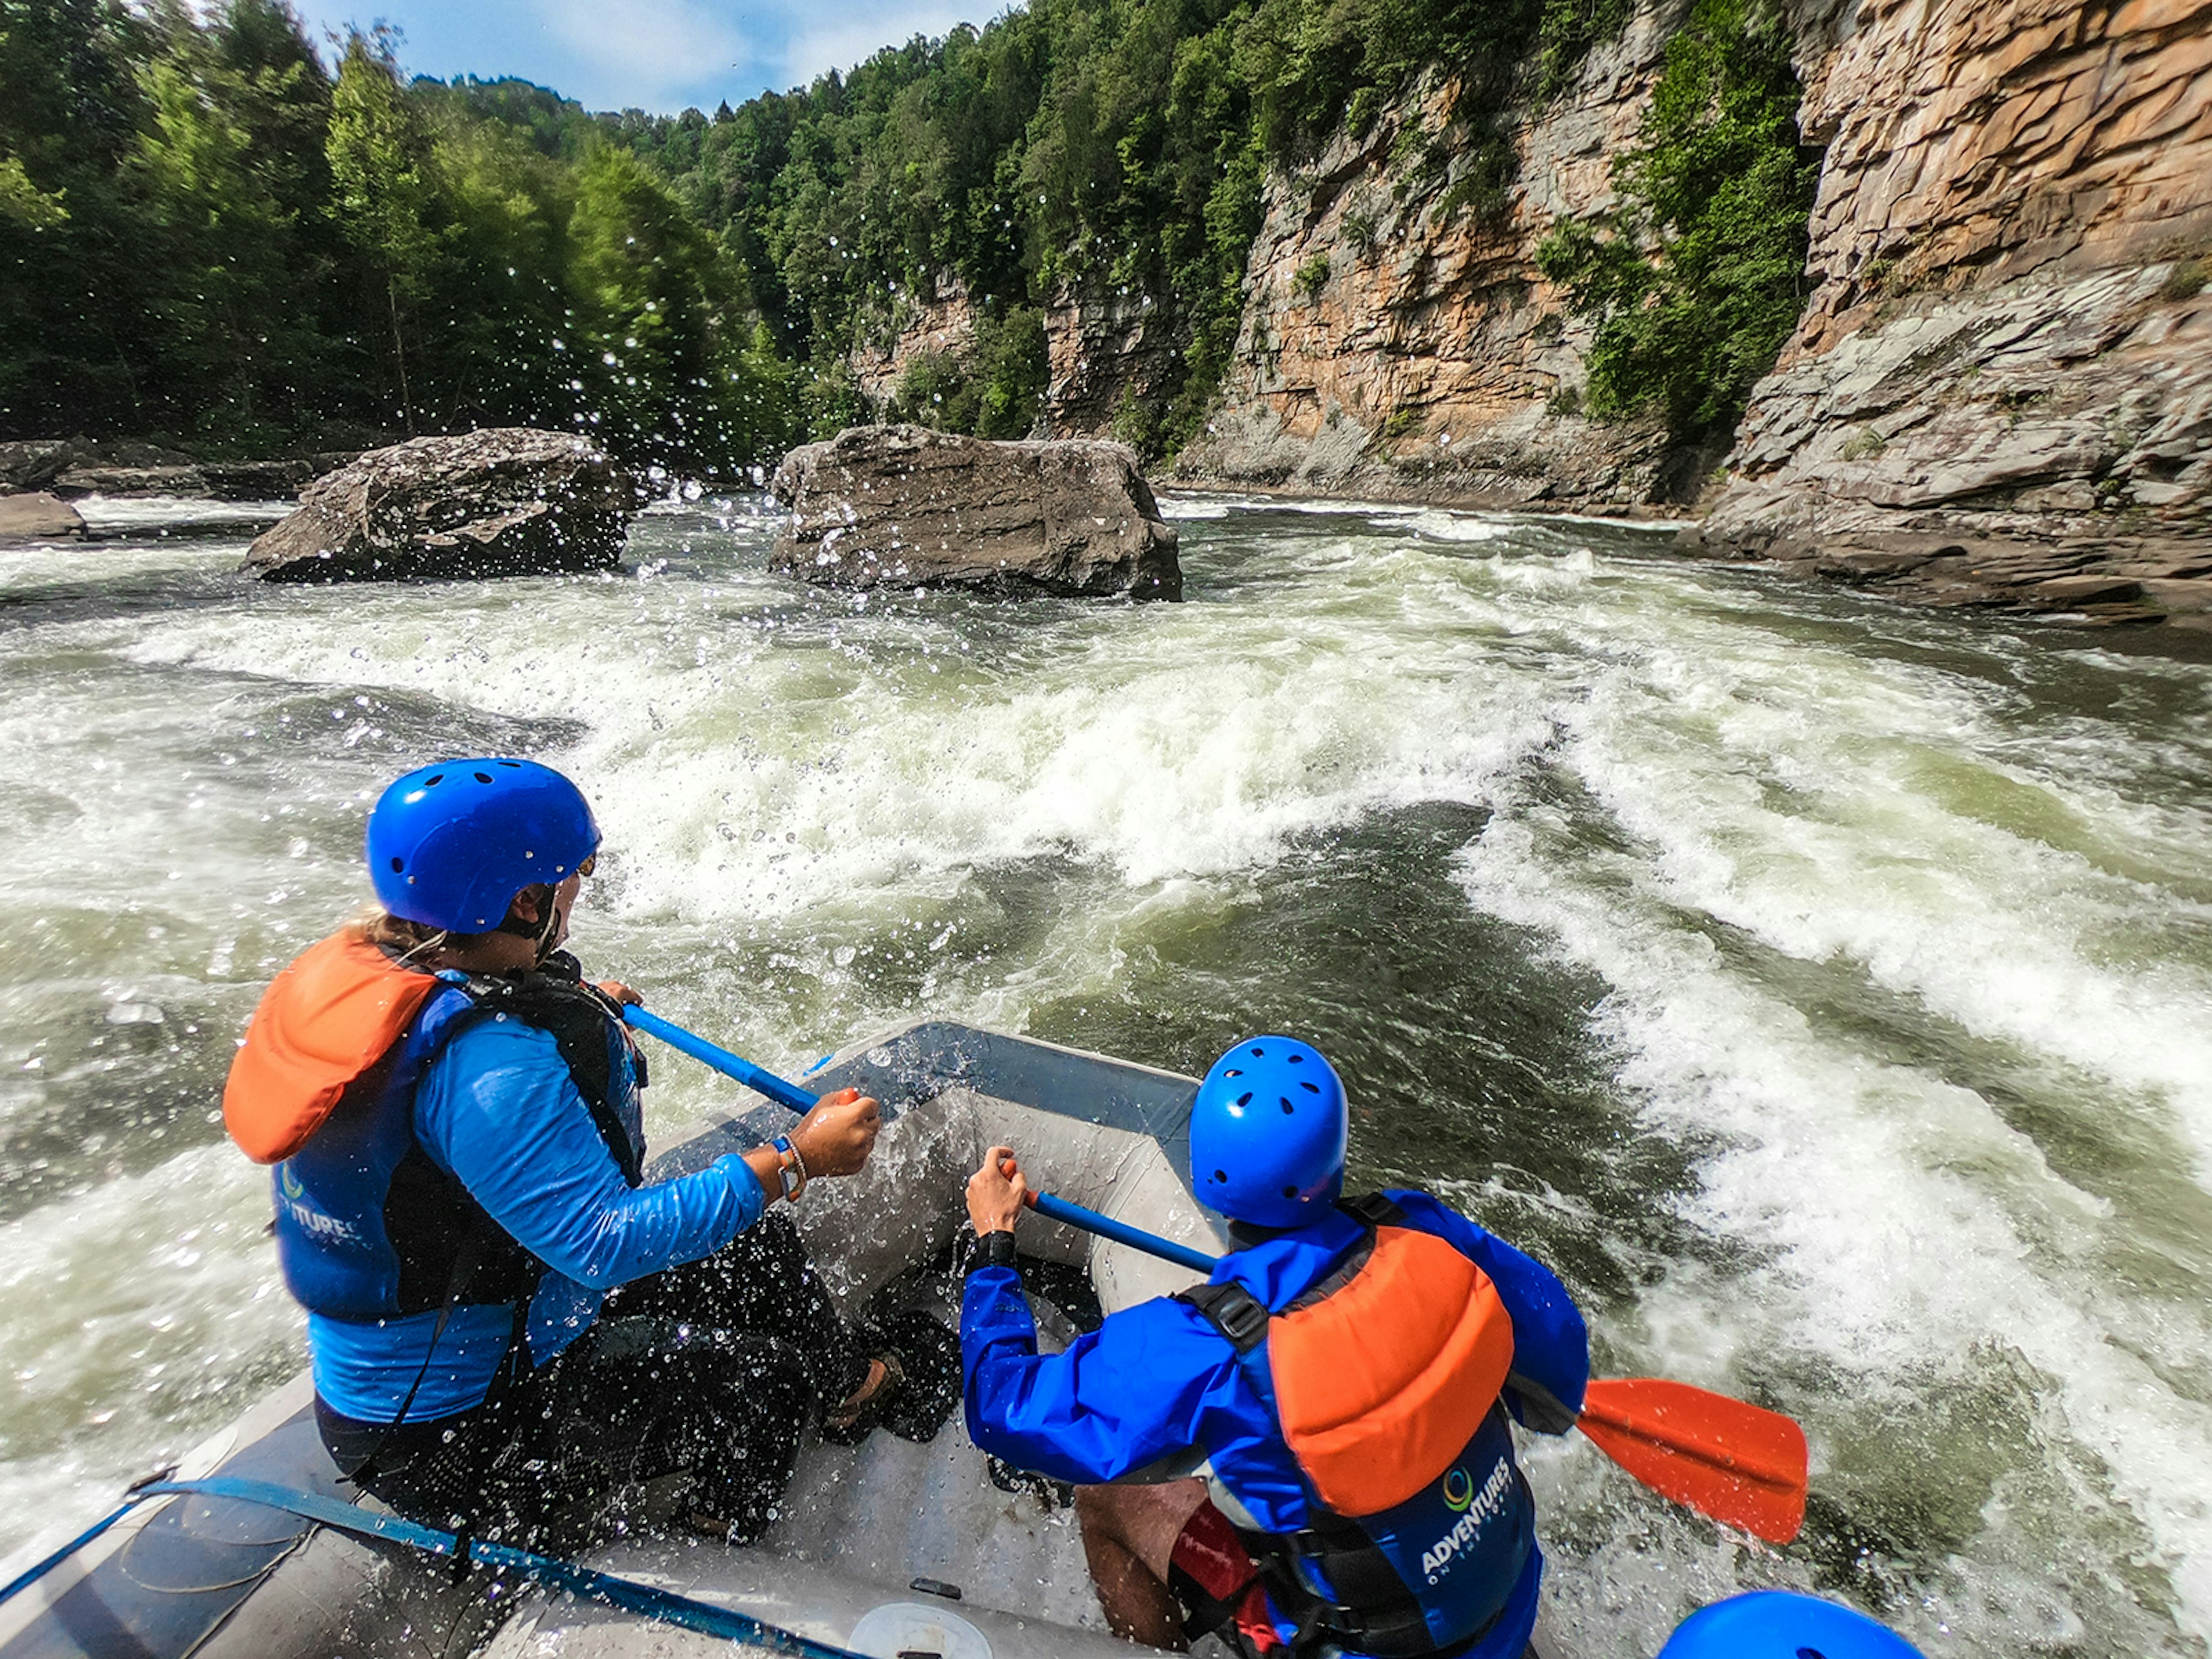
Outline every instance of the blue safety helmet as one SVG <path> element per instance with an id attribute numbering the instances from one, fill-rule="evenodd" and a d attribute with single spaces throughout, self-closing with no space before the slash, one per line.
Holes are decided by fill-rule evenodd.
<path id="1" fill-rule="evenodd" d="M 410 771 L 388 786 L 372 811 L 366 831 L 366 851 L 376 896 L 390 915 L 453 933 L 478 933 L 499 927 L 518 892 L 536 884 L 562 882 L 596 852 L 601 836 L 588 805 L 574 784 L 558 772 L 535 762 L 503 758 L 457 759 Z"/>
<path id="2" fill-rule="evenodd" d="M 1702 1609 L 1684 1621 L 1662 1650 L 1658 1659 L 1923 1659 L 1917 1649 L 1883 1626 L 1854 1610 L 1820 1598 L 1795 1592 L 1769 1590 L 1744 1594 Z"/>
<path id="3" fill-rule="evenodd" d="M 1189 1121 L 1193 1187 L 1200 1201 L 1229 1218 L 1267 1228 L 1293 1227 L 1333 1204 L 1341 1194 L 1346 1142 L 1346 1106 L 1340 1080 L 1326 1059 L 1309 1044 L 1280 1036 L 1259 1036 L 1239 1042 L 1218 1060 L 1200 1084 Z"/>

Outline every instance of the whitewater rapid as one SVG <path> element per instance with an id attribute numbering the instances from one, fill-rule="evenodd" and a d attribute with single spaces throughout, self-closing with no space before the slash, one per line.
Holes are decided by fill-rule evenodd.
<path id="1" fill-rule="evenodd" d="M 188 1444 L 301 1364 L 300 1326 L 264 1240 L 265 1178 L 226 1147 L 214 1111 L 232 1042 L 266 977 L 362 898 L 361 817 L 391 775 L 441 754 L 502 750 L 553 760 L 586 784 L 608 837 L 576 942 L 669 1013 L 768 1063 L 797 1068 L 871 1030 L 927 1012 L 1194 1071 L 1242 1030 L 1288 1027 L 1322 1042 L 1354 1091 L 1357 1175 L 1425 1183 L 1558 1265 L 1589 1311 L 1601 1371 L 1674 1376 L 1790 1410 L 1812 1437 L 1814 1499 L 1805 1539 L 1784 1552 L 1717 1531 L 1639 1491 L 1579 1441 L 1533 1449 L 1555 1618 L 1591 1656 L 1648 1656 L 1687 1609 L 1741 1587 L 1795 1584 L 1855 1599 L 1934 1655 L 2199 1656 L 2212 1628 L 2212 668 L 2118 638 L 1960 620 L 1671 557 L 1651 532 L 1595 523 L 1214 497 L 1177 501 L 1189 601 L 1158 606 L 817 593 L 765 573 L 772 522 L 757 501 L 668 506 L 640 520 L 625 569 L 599 577 L 428 587 L 258 588 L 231 576 L 249 530 L 188 507 L 94 506 L 95 545 L 0 551 L 0 822 L 10 854 L 0 879 L 0 1553 L 100 1512 L 120 1483 Z M 696 1067 L 663 1066 L 649 1120 L 665 1137 L 722 1096 Z"/>

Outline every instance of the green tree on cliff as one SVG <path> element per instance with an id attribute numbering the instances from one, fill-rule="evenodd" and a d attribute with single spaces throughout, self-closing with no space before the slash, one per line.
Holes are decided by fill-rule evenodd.
<path id="1" fill-rule="evenodd" d="M 1637 145 L 1613 162 L 1621 206 L 1600 219 L 1562 225 L 1538 250 L 1539 267 L 1566 289 L 1571 307 L 1598 325 L 1589 362 L 1590 410 L 1599 416 L 1658 412 L 1679 437 L 1695 438 L 1732 428 L 1758 379 L 1770 368 L 1802 311 L 1808 218 L 1817 179 L 1817 156 L 1800 147 L 1795 118 L 1800 94 L 1785 29 L 1761 0 L 1697 0 L 1686 25 L 1667 45 L 1662 77 L 1641 122 Z"/>

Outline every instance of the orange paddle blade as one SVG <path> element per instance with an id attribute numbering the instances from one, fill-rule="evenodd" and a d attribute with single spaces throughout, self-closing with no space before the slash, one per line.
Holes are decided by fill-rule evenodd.
<path id="1" fill-rule="evenodd" d="M 1803 1431 L 1786 1416 L 1679 1382 L 1659 1379 L 1594 1380 L 1588 1388 L 1578 1425 L 1610 1458 L 1650 1488 L 1725 1524 L 1735 1525 L 1777 1545 L 1791 1542 L 1802 1528 L 1808 1492 L 1808 1449 Z"/>

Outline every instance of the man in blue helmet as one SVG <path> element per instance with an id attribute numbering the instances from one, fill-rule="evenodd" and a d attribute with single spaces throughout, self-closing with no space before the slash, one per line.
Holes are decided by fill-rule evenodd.
<path id="1" fill-rule="evenodd" d="M 806 1420 L 855 1438 L 879 1417 L 918 1435 L 934 1430 L 926 1386 L 907 1387 L 898 1351 L 866 1354 L 840 1320 L 776 1200 L 797 1201 L 810 1179 L 852 1174 L 865 1164 L 878 1133 L 878 1106 L 849 1091 L 825 1100 L 783 1139 L 672 1181 L 646 1182 L 640 1099 L 646 1068 L 619 1016 L 625 987 L 587 984 L 561 944 L 601 836 L 586 802 L 570 780 L 537 763 L 493 757 L 420 768 L 390 785 L 370 815 L 366 847 L 380 907 L 302 955 L 270 987 L 254 1015 L 225 1089 L 226 1124 L 249 1155 L 275 1166 L 276 1235 L 286 1283 L 307 1310 L 319 1427 L 342 1473 L 404 1512 L 514 1539 L 562 1516 L 592 1515 L 613 1486 L 688 1470 L 688 1513 L 701 1528 L 750 1535 L 771 1516 Z"/>
<path id="2" fill-rule="evenodd" d="M 1117 1312 L 1058 1355 L 1039 1356 L 1011 1232 L 1026 1194 L 1009 1148 L 994 1148 L 967 1189 L 978 1255 L 966 1281 L 961 1330 L 969 1431 L 978 1446 L 1016 1465 L 1073 1483 L 1101 1605 L 1118 1634 L 1164 1647 L 1211 1631 L 1247 1654 L 1330 1651 L 1395 1659 L 1435 1655 L 1511 1659 L 1526 1648 L 1534 1619 L 1542 1561 L 1508 1419 L 1553 1434 L 1571 1427 L 1588 1379 L 1587 1333 L 1571 1297 L 1550 1271 L 1426 1194 L 1401 1189 L 1347 1200 L 1342 1194 L 1347 1114 L 1337 1073 L 1311 1046 L 1272 1035 L 1246 1039 L 1224 1054 L 1203 1079 L 1191 1114 L 1192 1187 L 1201 1200 L 1229 1218 L 1233 1245 L 1203 1286 Z M 1169 1459 L 1206 1459 L 1206 1476 L 1147 1485 L 1106 1485 Z"/>

